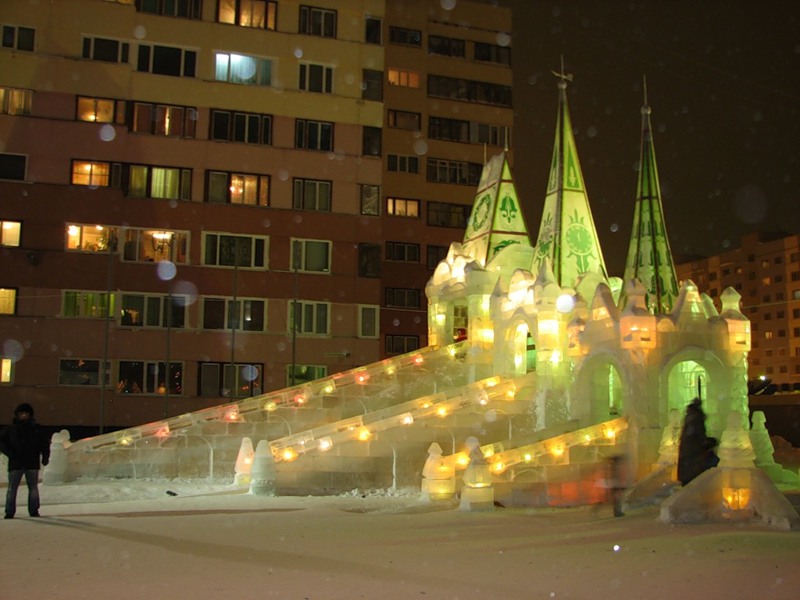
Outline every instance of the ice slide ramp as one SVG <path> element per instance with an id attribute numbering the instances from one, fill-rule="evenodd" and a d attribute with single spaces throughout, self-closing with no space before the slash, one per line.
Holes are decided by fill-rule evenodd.
<path id="1" fill-rule="evenodd" d="M 580 427 L 573 421 L 538 432 L 536 425 L 536 373 L 512 379 L 490 376 L 491 366 L 465 361 L 466 345 L 461 343 L 442 348 L 427 348 L 282 390 L 79 441 L 65 449 L 60 472 L 49 468 L 49 482 L 68 481 L 82 477 L 231 479 L 243 439 L 269 440 L 277 465 L 277 491 L 281 494 L 329 494 L 361 489 L 419 486 L 431 443 L 456 456 L 470 436 L 491 443 L 485 450 L 492 457 L 535 443 L 545 444 L 531 451 L 527 463 L 494 473 L 498 481 L 517 479 L 510 474 L 523 470 L 560 467 L 557 455 L 547 466 L 560 437 Z M 553 438 L 549 447 L 541 440 Z M 568 451 L 571 443 L 560 444 Z"/>
<path id="2" fill-rule="evenodd" d="M 435 394 L 444 389 L 463 386 L 490 373 L 490 365 L 464 363 L 464 356 L 468 349 L 466 341 L 444 347 L 430 347 L 280 390 L 77 441 L 70 445 L 67 433 L 54 439 L 53 450 L 57 459 L 49 470 L 52 482 L 69 481 L 81 477 L 112 477 L 125 478 L 148 477 L 231 478 L 242 439 L 249 436 L 254 443 L 263 439 L 272 440 L 332 422 L 377 411 L 411 399 Z"/>

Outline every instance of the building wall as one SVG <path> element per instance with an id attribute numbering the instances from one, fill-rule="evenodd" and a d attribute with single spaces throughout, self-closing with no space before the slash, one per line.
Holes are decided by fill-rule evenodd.
<path id="1" fill-rule="evenodd" d="M 692 279 L 701 291 L 708 294 L 719 308 L 719 296 L 726 287 L 734 287 L 741 295 L 742 313 L 752 321 L 752 348 L 748 357 L 749 368 L 748 377 L 752 380 L 764 375 L 785 391 L 800 389 L 800 243 L 800 237 L 794 235 L 777 237 L 773 235 L 753 233 L 743 236 L 739 248 L 708 258 L 676 265 L 679 280 Z"/>
<path id="2" fill-rule="evenodd" d="M 409 348 L 427 345 L 424 287 L 431 274 L 426 258 L 430 247 L 444 248 L 463 237 L 463 226 L 428 226 L 429 201 L 471 206 L 475 186 L 428 181 L 426 156 L 482 164 L 485 150 L 482 142 L 427 141 L 429 114 L 449 114 L 511 130 L 513 108 L 472 101 L 430 98 L 426 86 L 428 72 L 511 86 L 511 65 L 475 59 L 471 39 L 494 44 L 511 26 L 510 10 L 462 1 L 450 12 L 433 0 L 397 4 L 373 0 L 317 1 L 312 6 L 336 17 L 336 38 L 300 34 L 300 1 L 278 0 L 275 31 L 217 22 L 217 1 L 202 0 L 199 20 L 139 11 L 137 2 L 94 0 L 48 3 L 32 10 L 29 1 L 4 1 L 0 24 L 34 31 L 34 48 L 0 47 L 0 86 L 7 94 L 0 110 L 0 220 L 22 229 L 18 242 L 5 234 L 0 251 L 5 266 L 0 277 L 0 334 L 4 342 L 0 421 L 22 400 L 34 403 L 42 423 L 110 427 L 132 425 L 221 403 L 231 395 L 223 381 L 217 393 L 204 393 L 204 364 L 235 365 L 240 396 L 286 387 L 291 364 L 313 366 L 306 376 L 337 372 L 397 353 L 397 341 Z M 268 206 L 209 202 L 211 171 L 268 178 Z M 264 301 L 264 329 L 250 330 L 206 327 L 208 301 Z M 264 240 L 264 264 L 236 267 L 207 264 L 211 235 Z M 215 79 L 217 52 L 239 54 L 271 61 L 271 85 L 241 85 Z M 271 138 L 264 144 L 214 139 L 215 110 L 271 119 Z M 177 48 L 196 59 L 193 77 L 138 71 L 141 46 Z M 136 165 L 148 165 L 151 181 L 162 168 L 177 169 L 186 184 L 178 198 L 131 197 Z M 163 380 L 167 362 L 179 364 L 181 388 L 168 391 L 156 381 L 141 393 L 116 389 L 124 379 L 123 364 L 149 364 Z M 322 273 L 292 270 L 292 241 L 330 241 L 330 269 Z M 316 335 L 291 334 L 290 317 L 294 299 L 328 306 L 328 329 Z M 182 135 L 164 135 L 137 125 L 141 103 L 184 110 Z M 329 210 L 295 209 L 295 179 L 331 182 Z M 334 123 L 331 150 L 296 148 L 297 119 Z M 129 325 L 122 313 L 123 296 L 146 296 L 162 304 L 156 325 Z M 95 314 L 69 315 L 70 294 L 77 292 L 116 299 L 111 320 L 95 305 Z M 330 94 L 300 90 L 301 62 L 332 68 Z M 468 40 L 463 59 L 428 54 L 430 32 Z M 64 381 L 63 361 L 95 361 L 95 380 L 87 385 Z M 86 38 L 106 40 L 118 41 L 117 63 L 83 57 Z M 422 86 L 414 90 L 388 85 L 389 65 L 418 69 Z M 390 109 L 422 113 L 419 132 L 389 128 Z M 70 225 L 84 233 L 99 225 L 112 241 L 71 248 Z M 111 122 L 88 121 L 80 97 L 113 106 Z M 418 173 L 397 173 L 387 168 L 388 153 L 418 156 Z M 389 197 L 419 199 L 417 216 L 394 216 L 386 209 Z M 79 185 L 78 176 L 89 163 L 100 164 L 111 173 L 103 184 Z M 391 27 L 413 27 L 422 33 L 417 48 L 390 42 Z M 159 255 L 153 232 L 176 232 L 185 237 L 184 255 L 170 245 Z M 163 308 L 175 297 L 186 301 L 183 326 L 167 324 Z M 361 186 L 381 186 L 377 211 L 364 210 Z M 381 72 L 383 95 L 364 92 L 364 71 Z M 381 130 L 381 152 L 364 151 L 364 127 Z M 29 110 L 11 111 L 10 90 L 23 90 L 30 95 Z M 365 245 L 381 249 L 378 267 L 365 273 L 362 254 Z M 397 290 L 419 290 L 419 306 L 397 306 Z M 366 43 L 366 18 L 381 22 L 381 43 Z M 417 258 L 398 256 L 386 243 L 419 247 Z M 17 154 L 26 157 L 23 177 L 7 170 Z M 132 235 L 150 258 L 129 259 Z M 240 366 L 255 365 L 259 371 L 251 388 Z M 163 271 L 162 257 L 174 260 L 175 276 Z M 104 356 L 110 365 L 104 384 L 99 373 Z M 376 329 L 362 327 L 370 314 L 376 314 Z M 155 118 L 154 127 L 167 127 L 163 115 Z"/>

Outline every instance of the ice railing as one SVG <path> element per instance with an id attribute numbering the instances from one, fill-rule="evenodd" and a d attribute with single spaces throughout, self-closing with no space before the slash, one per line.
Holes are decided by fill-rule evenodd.
<path id="1" fill-rule="evenodd" d="M 468 408 L 487 405 L 498 400 L 513 401 L 516 395 L 518 380 L 494 376 L 442 392 L 426 395 L 385 408 L 311 428 L 270 442 L 270 447 L 276 462 L 290 462 L 309 452 L 325 452 L 343 443 L 371 441 L 380 432 L 409 426 L 419 422 L 441 419 Z M 518 378 L 526 381 L 529 377 Z"/>
<path id="2" fill-rule="evenodd" d="M 492 475 L 498 476 L 519 465 L 528 466 L 543 466 L 568 464 L 568 448 L 583 446 L 616 445 L 620 435 L 628 429 L 628 418 L 623 416 L 607 421 L 579 428 L 535 442 L 508 449 L 500 442 L 481 445 L 480 449 Z M 456 470 L 463 470 L 470 464 L 469 453 L 461 451 L 441 458 L 446 466 Z"/>
<path id="3" fill-rule="evenodd" d="M 158 439 L 168 438 L 174 433 L 211 422 L 222 422 L 233 423 L 269 421 L 269 414 L 281 408 L 311 407 L 317 400 L 321 405 L 322 397 L 339 396 L 346 402 L 359 403 L 365 412 L 370 396 L 364 395 L 361 388 L 392 384 L 401 373 L 412 372 L 418 378 L 426 374 L 435 382 L 438 374 L 431 370 L 432 366 L 453 363 L 463 357 L 468 342 L 464 341 L 442 347 L 428 346 L 415 351 L 344 371 L 312 381 L 236 401 L 226 403 L 137 426 L 78 440 L 69 447 L 69 452 L 90 452 L 118 447 L 131 447 L 140 440 L 153 438 Z M 378 394 L 373 394 L 373 398 L 383 397 Z"/>

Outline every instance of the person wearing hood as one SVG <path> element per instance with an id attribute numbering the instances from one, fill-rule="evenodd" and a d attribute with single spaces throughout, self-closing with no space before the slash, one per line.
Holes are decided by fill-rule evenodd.
<path id="1" fill-rule="evenodd" d="M 683 487 L 706 470 L 717 465 L 719 461 L 714 449 L 718 442 L 715 438 L 707 436 L 705 425 L 706 416 L 702 408 L 702 404 L 700 398 L 694 398 L 687 407 L 679 443 L 679 451 L 677 471 L 677 476 Z"/>
<path id="2" fill-rule="evenodd" d="M 28 512 L 31 517 L 39 517 L 40 500 L 38 486 L 39 466 L 48 464 L 50 451 L 49 442 L 41 427 L 35 422 L 33 406 L 24 402 L 15 409 L 13 423 L 0 431 L 0 451 L 8 457 L 8 487 L 5 508 L 5 519 L 11 519 L 15 517 L 17 492 L 24 475 L 28 489 Z"/>

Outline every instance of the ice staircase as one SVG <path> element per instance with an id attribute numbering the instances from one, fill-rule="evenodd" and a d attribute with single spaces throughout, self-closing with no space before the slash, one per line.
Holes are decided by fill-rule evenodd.
<path id="1" fill-rule="evenodd" d="M 75 442 L 65 449 L 64 481 L 102 477 L 231 479 L 243 439 L 268 440 L 277 467 L 277 493 L 286 495 L 333 494 L 359 489 L 385 489 L 420 485 L 429 447 L 435 443 L 448 452 L 457 469 L 463 468 L 465 441 L 472 436 L 481 442 L 499 488 L 507 488 L 515 503 L 519 503 L 520 489 L 545 482 L 547 499 L 559 496 L 552 491 L 556 482 L 576 480 L 603 461 L 601 447 L 613 445 L 624 428 L 624 419 L 598 424 L 569 422 L 545 429 L 537 428 L 536 373 L 513 378 L 491 376 L 491 367 L 467 358 L 468 346 L 463 342 L 442 348 L 427 348 L 274 392 Z M 535 491 L 538 504 L 543 494 Z"/>

